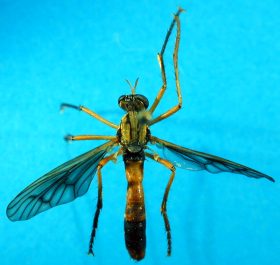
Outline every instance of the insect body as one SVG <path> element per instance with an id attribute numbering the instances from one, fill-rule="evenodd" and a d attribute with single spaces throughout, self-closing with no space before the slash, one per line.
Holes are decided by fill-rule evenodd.
<path id="1" fill-rule="evenodd" d="M 130 254 L 134 259 L 139 260 L 143 258 L 145 254 L 146 240 L 145 230 L 146 224 L 144 199 L 144 195 L 142 183 L 143 177 L 143 169 L 145 157 L 144 150 L 148 141 L 149 131 L 147 124 L 143 122 L 139 119 L 139 114 L 147 109 L 148 105 L 148 101 L 145 96 L 132 94 L 133 95 L 123 96 L 119 98 L 119 106 L 128 112 L 122 119 L 118 133 L 119 137 L 119 141 L 122 146 L 123 158 L 125 165 L 126 175 L 128 183 L 127 192 L 127 200 L 124 225 L 126 246 Z"/>
<path id="2" fill-rule="evenodd" d="M 100 211 L 102 207 L 102 178 L 101 169 L 110 161 L 122 155 L 124 161 L 128 186 L 124 225 L 125 238 L 126 246 L 131 257 L 136 260 L 144 259 L 146 244 L 146 236 L 145 231 L 146 223 L 144 197 L 144 193 L 142 184 L 144 163 L 145 159 L 150 159 L 161 164 L 171 171 L 170 178 L 165 190 L 161 206 L 161 211 L 164 221 L 167 238 L 167 254 L 171 256 L 171 233 L 169 221 L 167 214 L 167 202 L 169 191 L 175 175 L 175 168 L 179 167 L 190 170 L 206 170 L 211 173 L 228 172 L 240 174 L 255 178 L 265 178 L 274 181 L 271 177 L 255 170 L 219 157 L 185 148 L 160 139 L 151 135 L 150 130 L 151 126 L 177 112 L 181 107 L 182 101 L 178 69 L 178 53 L 180 38 L 180 23 L 179 16 L 183 9 L 179 9 L 175 15 L 165 38 L 162 49 L 158 56 L 161 73 L 163 83 L 156 98 L 150 108 L 148 100 L 145 96 L 135 93 L 138 79 L 132 88 L 131 84 L 132 94 L 121 96 L 118 101 L 119 106 L 126 112 L 121 121 L 119 126 L 107 120 L 88 108 L 82 106 L 78 107 L 70 104 L 62 104 L 62 108 L 73 108 L 84 112 L 116 130 L 116 136 L 90 135 L 66 136 L 66 140 L 106 140 L 106 142 L 98 147 L 67 162 L 49 172 L 30 185 L 15 197 L 7 207 L 7 215 L 10 220 L 15 221 L 25 220 L 53 207 L 69 202 L 86 193 L 96 172 L 98 179 L 98 197 L 88 252 L 93 255 L 93 247 Z M 167 87 L 163 56 L 170 36 L 176 23 L 177 31 L 173 59 L 178 102 L 174 107 L 154 119 L 152 116 Z M 163 149 L 165 156 L 161 157 L 155 152 L 150 151 L 157 148 Z M 113 147 L 118 147 L 117 151 L 111 154 L 109 153 Z M 176 158 L 171 160 L 170 154 Z"/>

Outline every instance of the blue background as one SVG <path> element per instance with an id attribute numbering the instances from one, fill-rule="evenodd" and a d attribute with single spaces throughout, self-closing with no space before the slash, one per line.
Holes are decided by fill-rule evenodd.
<path id="1" fill-rule="evenodd" d="M 190 148 L 222 156 L 257 169 L 276 178 L 275 184 L 265 180 L 257 180 L 227 173 L 214 175 L 203 172 L 191 172 L 178 169 L 168 202 L 168 207 L 173 239 L 173 252 L 171 258 L 166 258 L 166 239 L 163 222 L 159 209 L 163 193 L 170 173 L 160 165 L 152 162 L 146 162 L 144 183 L 147 214 L 147 248 L 146 257 L 140 264 L 228 264 L 254 264 L 269 265 L 280 264 L 280 200 L 279 175 L 280 117 L 279 113 L 280 93 L 279 57 L 280 25 L 280 4 L 279 0 L 192 1 L 142 0 L 80 1 L 10 1 L 0 0 L 0 64 L 1 120 L 0 143 L 1 152 L 0 205 L 0 264 L 42 265 L 47 264 L 134 264 L 125 248 L 123 230 L 123 218 L 125 203 L 126 181 L 121 157 L 117 165 L 109 164 L 103 169 L 104 205 L 101 215 L 94 248 L 96 257 L 88 257 L 86 253 L 97 196 L 95 178 L 87 195 L 69 204 L 55 208 L 25 222 L 10 222 L 5 215 L 6 206 L 16 194 L 37 178 L 61 163 L 96 146 L 100 142 L 76 142 L 68 145 L 61 138 L 66 134 L 100 134 L 115 135 L 114 130 L 82 113 L 69 110 L 60 115 L 59 106 L 61 102 L 85 105 L 117 124 L 123 114 L 116 104 L 119 95 L 131 93 L 124 80 L 128 78 L 132 82 L 140 76 L 137 92 L 146 95 L 152 101 L 161 85 L 160 72 L 156 58 L 173 15 L 180 5 L 188 11 L 181 16 L 182 36 L 179 57 L 179 67 L 183 98 L 183 109 L 172 117 L 152 127 L 152 134 Z M 156 113 L 160 114 L 175 104 L 176 100 L 172 62 L 172 52 L 174 40 L 173 35 L 165 57 L 168 82 L 168 90 Z"/>

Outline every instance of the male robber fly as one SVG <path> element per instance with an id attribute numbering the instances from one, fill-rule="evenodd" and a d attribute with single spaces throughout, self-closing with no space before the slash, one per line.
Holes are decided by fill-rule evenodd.
<path id="1" fill-rule="evenodd" d="M 133 86 L 128 82 L 132 90 L 131 94 L 120 96 L 118 100 L 119 106 L 126 112 L 119 125 L 113 123 L 102 117 L 95 112 L 83 106 L 76 106 L 69 104 L 62 104 L 62 108 L 70 108 L 82 111 L 116 130 L 115 136 L 92 135 L 66 136 L 66 140 L 74 141 L 79 140 L 106 140 L 105 143 L 57 167 L 34 182 L 22 191 L 7 207 L 7 215 L 10 220 L 15 221 L 26 220 L 53 207 L 70 202 L 86 193 L 96 172 L 98 180 L 98 196 L 96 210 L 93 221 L 88 253 L 93 255 L 93 246 L 97 228 L 99 215 L 102 208 L 102 178 L 101 169 L 110 161 L 115 161 L 119 155 L 123 157 L 128 185 L 127 190 L 124 223 L 124 230 L 126 247 L 131 257 L 136 260 L 144 259 L 146 244 L 146 224 L 144 194 L 142 183 L 144 163 L 147 158 L 161 164 L 170 171 L 170 177 L 164 193 L 161 205 L 161 213 L 163 217 L 167 239 L 167 255 L 171 255 L 171 231 L 167 211 L 167 201 L 170 189 L 174 179 L 176 167 L 191 170 L 206 170 L 211 173 L 229 172 L 243 175 L 254 178 L 265 178 L 274 182 L 273 178 L 248 167 L 219 157 L 182 147 L 156 137 L 152 135 L 150 130 L 151 126 L 169 117 L 181 109 L 182 101 L 178 68 L 178 54 L 180 39 L 180 22 L 179 17 L 183 10 L 179 9 L 175 15 L 165 38 L 161 51 L 158 55 L 158 60 L 161 72 L 162 85 L 150 108 L 148 99 L 143 95 L 135 93 L 138 78 Z M 167 84 L 164 63 L 164 53 L 171 34 L 176 24 L 177 28 L 173 58 L 175 77 L 175 82 L 178 101 L 176 105 L 162 114 L 153 119 L 153 115 L 167 88 Z M 162 157 L 156 152 L 156 147 L 162 150 Z"/>

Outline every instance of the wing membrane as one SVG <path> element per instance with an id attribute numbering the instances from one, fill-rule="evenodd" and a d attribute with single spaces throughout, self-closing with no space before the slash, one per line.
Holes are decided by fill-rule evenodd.
<path id="1" fill-rule="evenodd" d="M 114 141 L 110 141 L 102 145 L 71 160 L 59 166 L 43 176 L 28 186 L 11 201 L 7 208 L 6 214 L 10 220 L 15 221 L 26 220 L 36 215 L 53 207 L 70 202 L 86 193 L 89 187 L 97 168 L 99 162 L 114 145 Z"/>
<path id="2" fill-rule="evenodd" d="M 275 180 L 271 177 L 267 175 L 248 167 L 231 161 L 220 157 L 197 151 L 182 147 L 155 137 L 151 137 L 152 143 L 156 143 L 159 148 L 163 150 L 163 156 L 171 162 L 176 166 L 184 169 L 193 170 L 206 170 L 211 173 L 229 172 L 244 175 L 248 177 L 257 178 L 265 178 L 269 180 L 274 182 Z"/>

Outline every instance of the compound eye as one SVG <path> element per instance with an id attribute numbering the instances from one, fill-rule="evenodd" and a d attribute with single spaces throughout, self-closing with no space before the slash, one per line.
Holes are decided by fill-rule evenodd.
<path id="1" fill-rule="evenodd" d="M 123 96 L 120 96 L 118 100 L 118 104 L 119 104 L 123 101 L 124 101 L 126 96 L 125 95 L 121 95 Z"/>
<path id="2" fill-rule="evenodd" d="M 145 96 L 138 94 L 134 96 L 136 97 L 135 98 L 143 103 L 143 104 L 145 108 L 146 109 L 147 109 L 149 105 L 149 101 L 148 100 Z"/>

